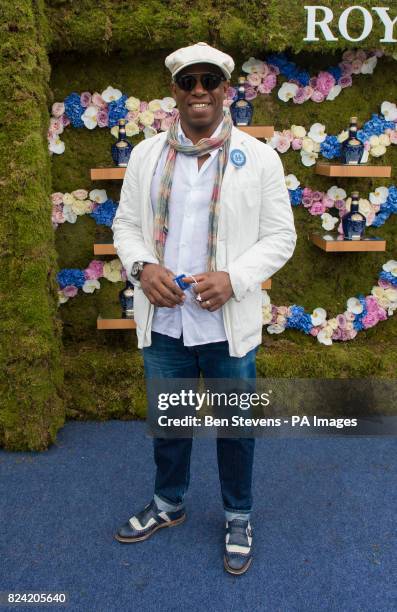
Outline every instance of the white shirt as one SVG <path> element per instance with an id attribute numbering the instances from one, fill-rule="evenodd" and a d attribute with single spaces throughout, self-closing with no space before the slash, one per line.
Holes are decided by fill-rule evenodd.
<path id="1" fill-rule="evenodd" d="M 177 153 L 168 210 L 168 230 L 164 253 L 164 265 L 177 275 L 182 274 L 188 275 L 201 273 L 207 271 L 207 254 L 209 209 L 217 167 L 218 149 L 209 152 L 210 156 L 198 170 L 198 157 Z M 162 307 L 155 307 L 152 324 L 152 330 L 179 339 L 183 332 L 183 342 L 186 347 L 227 340 L 223 320 L 222 308 L 212 312 L 201 308 L 196 301 L 192 289 L 188 289 L 184 292 L 186 297 L 183 305 L 178 305 L 174 308 Z M 155 212 L 160 182 L 169 148 L 167 144 L 161 154 L 151 184 L 151 201 L 154 214 Z M 193 145 L 192 141 L 186 137 L 179 122 L 178 131 L 179 140 L 182 144 Z M 211 136 L 218 136 L 222 129 L 223 121 Z"/>

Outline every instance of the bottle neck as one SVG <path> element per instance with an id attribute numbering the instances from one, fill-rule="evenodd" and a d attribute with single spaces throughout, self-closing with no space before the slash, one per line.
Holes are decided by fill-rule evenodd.
<path id="1" fill-rule="evenodd" d="M 353 212 L 358 212 L 359 208 L 359 206 L 358 202 L 352 202 L 351 204 L 350 211 Z"/>
<path id="2" fill-rule="evenodd" d="M 243 85 L 240 85 L 238 89 L 238 100 L 245 99 L 245 89 Z"/>
<path id="3" fill-rule="evenodd" d="M 126 136 L 125 127 L 120 127 L 119 130 L 119 140 L 125 140 L 126 138 Z"/>

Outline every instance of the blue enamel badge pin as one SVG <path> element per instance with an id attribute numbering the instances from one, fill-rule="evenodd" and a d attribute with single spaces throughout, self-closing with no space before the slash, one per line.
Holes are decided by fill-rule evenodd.
<path id="1" fill-rule="evenodd" d="M 240 168 L 245 165 L 246 161 L 246 157 L 244 153 L 244 152 L 239 149 L 233 149 L 230 154 L 230 159 L 232 163 L 236 168 Z"/>

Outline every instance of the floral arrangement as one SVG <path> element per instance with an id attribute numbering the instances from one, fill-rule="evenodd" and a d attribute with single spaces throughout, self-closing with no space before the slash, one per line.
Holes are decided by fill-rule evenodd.
<path id="1" fill-rule="evenodd" d="M 68 125 L 78 128 L 96 129 L 96 127 L 109 128 L 114 137 L 118 138 L 118 119 L 126 119 L 126 134 L 128 138 L 143 132 L 145 139 L 168 129 L 176 113 L 175 101 L 171 96 L 144 102 L 136 97 L 123 94 L 120 90 L 109 85 L 104 91 L 91 93 L 87 91 L 81 93 L 73 92 L 62 102 L 56 102 L 52 105 L 50 123 L 47 135 L 50 154 L 62 154 L 66 147 L 60 136 Z M 248 74 L 245 86 L 247 99 L 251 100 L 259 94 L 269 94 L 277 84 L 278 75 L 286 76 L 288 81 L 283 83 L 277 95 L 283 101 L 291 100 L 300 104 L 310 99 L 316 102 L 333 99 L 340 93 L 341 89 L 352 85 L 352 74 L 372 74 L 378 59 L 382 55 L 382 51 L 357 51 L 346 51 L 343 55 L 343 61 L 313 77 L 290 61 L 283 53 L 271 55 L 264 61 L 251 58 L 243 64 L 242 70 Z M 225 107 L 230 106 L 237 96 L 237 87 L 229 87 Z"/>
<path id="2" fill-rule="evenodd" d="M 324 124 L 318 123 L 313 123 L 308 132 L 304 126 L 293 125 L 288 129 L 281 131 L 275 131 L 268 144 L 282 154 L 287 152 L 290 148 L 295 151 L 300 151 L 302 164 L 307 167 L 314 165 L 320 154 L 327 159 L 331 159 L 339 157 L 341 150 L 341 145 L 348 137 L 348 131 L 344 130 L 337 136 L 333 135 L 327 135 Z M 368 156 L 379 157 L 385 154 L 387 147 L 393 144 L 397 144 L 397 105 L 384 100 L 381 106 L 381 114 L 372 114 L 372 118 L 364 123 L 363 127 L 357 132 L 357 137 L 363 144 Z"/>
<path id="3" fill-rule="evenodd" d="M 289 328 L 297 329 L 305 333 L 316 337 L 319 342 L 326 345 L 331 345 L 334 341 L 346 341 L 354 339 L 358 332 L 373 327 L 393 314 L 397 307 L 397 261 L 391 260 L 384 264 L 379 275 L 378 284 L 372 288 L 371 295 L 365 296 L 361 294 L 357 297 L 348 298 L 346 306 L 346 310 L 335 317 L 328 319 L 326 309 L 318 307 L 309 315 L 302 306 L 294 305 L 288 307 L 272 305 L 267 291 L 262 291 L 263 299 L 263 325 L 267 326 L 267 332 L 271 334 L 278 334 Z"/>
<path id="4" fill-rule="evenodd" d="M 108 198 L 105 190 L 94 189 L 89 192 L 83 189 L 79 189 L 69 193 L 56 192 L 52 194 L 52 224 L 54 229 L 65 222 L 76 223 L 77 217 L 88 213 L 95 220 L 98 225 L 104 225 L 111 227 L 117 208 L 117 203 Z"/>
<path id="5" fill-rule="evenodd" d="M 105 262 L 98 260 L 92 260 L 87 268 L 83 270 L 79 269 L 63 269 L 58 272 L 57 279 L 59 285 L 58 296 L 58 304 L 65 303 L 68 299 L 77 295 L 79 289 L 86 293 L 93 293 L 96 289 L 100 289 L 99 278 L 105 278 L 113 283 L 127 280 L 126 272 L 122 266 L 121 261 L 117 258 L 109 262 Z"/>
<path id="6" fill-rule="evenodd" d="M 343 231 L 341 220 L 344 215 L 350 210 L 351 198 L 348 198 L 345 190 L 335 185 L 329 188 L 327 192 L 313 190 L 309 187 L 301 188 L 300 183 L 295 175 L 291 174 L 286 176 L 286 182 L 292 207 L 304 206 L 312 216 L 320 216 L 322 220 L 322 228 L 331 232 L 339 221 L 337 230 L 341 235 Z M 359 198 L 359 210 L 366 218 L 366 226 L 381 227 L 392 214 L 397 214 L 397 187 L 393 185 L 389 187 L 380 186 L 370 193 L 368 198 Z M 339 216 L 334 216 L 328 212 L 332 209 L 337 209 Z"/>
<path id="7" fill-rule="evenodd" d="M 246 95 L 247 99 L 254 99 L 258 94 L 267 94 L 276 86 L 278 74 L 285 76 L 287 80 L 282 85 L 278 92 L 278 98 L 284 102 L 291 100 L 297 104 L 302 104 L 309 100 L 318 103 L 328 100 L 334 100 L 344 88 L 352 86 L 353 75 L 362 74 L 372 74 L 377 64 L 377 59 L 383 55 L 383 51 L 377 50 L 366 52 L 362 50 L 348 50 L 343 53 L 342 60 L 338 65 L 319 72 L 316 76 L 310 77 L 310 74 L 288 59 L 285 53 L 271 54 L 263 61 L 252 57 L 241 66 L 243 71 L 248 73 Z"/>

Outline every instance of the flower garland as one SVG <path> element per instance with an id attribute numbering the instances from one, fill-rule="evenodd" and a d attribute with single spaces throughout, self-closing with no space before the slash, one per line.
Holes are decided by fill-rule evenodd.
<path id="1" fill-rule="evenodd" d="M 69 193 L 54 192 L 51 197 L 52 201 L 52 224 L 54 229 L 66 222 L 75 223 L 78 217 L 88 213 L 95 221 L 99 225 L 103 225 L 111 227 L 117 208 L 118 203 L 108 198 L 105 190 L 94 189 L 89 192 L 83 189 L 79 189 Z"/>
<path id="2" fill-rule="evenodd" d="M 348 137 L 348 131 L 344 130 L 337 136 L 326 134 L 325 125 L 319 123 L 313 123 L 308 132 L 303 126 L 293 125 L 288 129 L 281 131 L 275 131 L 268 144 L 282 154 L 287 152 L 290 148 L 295 151 L 300 151 L 302 165 L 309 167 L 315 164 L 320 153 L 327 159 L 333 159 L 339 157 L 341 150 L 341 145 Z M 363 143 L 367 156 L 379 157 L 385 154 L 387 147 L 393 144 L 397 144 L 397 105 L 384 100 L 381 106 L 381 114 L 372 114 L 372 118 L 364 123 L 363 127 L 357 132 L 357 137 Z"/>
<path id="3" fill-rule="evenodd" d="M 52 105 L 50 123 L 47 135 L 50 154 L 62 154 L 65 150 L 65 145 L 60 136 L 66 126 L 91 129 L 108 127 L 114 137 L 118 138 L 118 120 L 122 118 L 126 119 L 126 136 L 131 137 L 142 132 L 146 138 L 168 129 L 176 112 L 175 101 L 171 96 L 147 102 L 125 94 L 109 85 L 102 93 L 85 91 L 80 94 L 73 92 L 62 102 L 56 102 Z M 259 94 L 269 94 L 277 84 L 277 77 L 280 73 L 290 79 L 283 84 L 278 93 L 279 98 L 284 101 L 292 99 L 299 104 L 309 99 L 319 102 L 325 99 L 332 100 L 340 93 L 341 89 L 352 84 L 352 74 L 371 74 L 376 65 L 377 58 L 383 55 L 381 51 L 366 52 L 360 51 L 345 51 L 339 65 L 320 72 L 316 77 L 312 77 L 293 62 L 288 61 L 284 54 L 273 54 L 264 61 L 251 58 L 243 64 L 242 70 L 248 74 L 245 86 L 247 100 L 253 99 Z M 237 87 L 229 87 L 224 105 L 229 107 L 237 97 Z"/>
<path id="4" fill-rule="evenodd" d="M 367 52 L 360 50 L 348 50 L 343 53 L 342 60 L 337 66 L 333 66 L 313 77 L 306 71 L 300 68 L 283 53 L 269 55 L 264 61 L 259 60 L 252 57 L 242 65 L 242 70 L 248 74 L 246 95 L 247 99 L 252 99 L 258 94 L 269 94 L 276 84 L 278 73 L 288 79 L 282 85 L 278 92 L 278 98 L 284 102 L 291 100 L 298 105 L 310 100 L 317 103 L 334 100 L 344 88 L 352 86 L 352 76 L 358 74 L 372 74 L 377 64 L 377 59 L 383 55 L 383 51 L 377 50 Z"/>
<path id="5" fill-rule="evenodd" d="M 312 216 L 320 216 L 322 220 L 322 228 L 331 232 L 339 221 L 338 231 L 341 235 L 343 231 L 341 220 L 344 214 L 350 211 L 351 197 L 348 198 L 345 190 L 335 185 L 329 188 L 327 192 L 313 190 L 309 187 L 301 188 L 300 183 L 295 175 L 291 174 L 286 176 L 286 182 L 292 207 L 304 206 Z M 380 186 L 369 194 L 369 199 L 359 198 L 359 210 L 366 218 L 366 226 L 381 227 L 392 214 L 397 214 L 397 188 L 394 184 L 389 187 Z M 337 209 L 339 217 L 332 216 L 328 211 L 333 208 Z"/>
<path id="6" fill-rule="evenodd" d="M 278 334 L 289 328 L 297 329 L 315 337 L 322 344 L 331 345 L 333 341 L 346 341 L 354 339 L 358 332 L 373 327 L 382 321 L 393 315 L 397 307 L 397 261 L 391 260 L 384 264 L 379 275 L 378 284 L 372 287 L 371 295 L 365 296 L 361 294 L 357 297 L 347 299 L 346 309 L 343 313 L 327 320 L 327 311 L 322 308 L 316 308 L 311 314 L 307 313 L 303 307 L 295 304 L 289 307 L 284 306 L 278 307 L 271 304 L 269 295 L 263 290 L 263 305 L 262 309 L 263 319 L 263 324 L 267 326 L 268 334 Z"/>
<path id="7" fill-rule="evenodd" d="M 311 315 L 305 311 L 304 307 L 295 304 L 289 307 L 272 305 L 267 291 L 262 290 L 262 307 L 263 323 L 269 334 L 278 334 L 289 328 L 297 329 L 315 337 L 322 344 L 331 345 L 333 341 L 345 341 L 354 339 L 359 331 L 368 329 L 393 315 L 397 305 L 397 261 L 391 260 L 384 264 L 379 275 L 378 285 L 372 287 L 371 295 L 348 298 L 345 312 L 327 320 L 327 314 L 325 308 L 315 308 Z M 63 269 L 57 273 L 57 280 L 59 284 L 58 296 L 59 304 L 62 304 L 78 294 L 79 289 L 86 293 L 93 293 L 96 289 L 100 289 L 99 278 L 105 278 L 111 282 L 126 281 L 127 275 L 119 259 L 114 259 L 109 262 L 105 262 L 98 260 L 92 260 L 86 269 Z"/>

